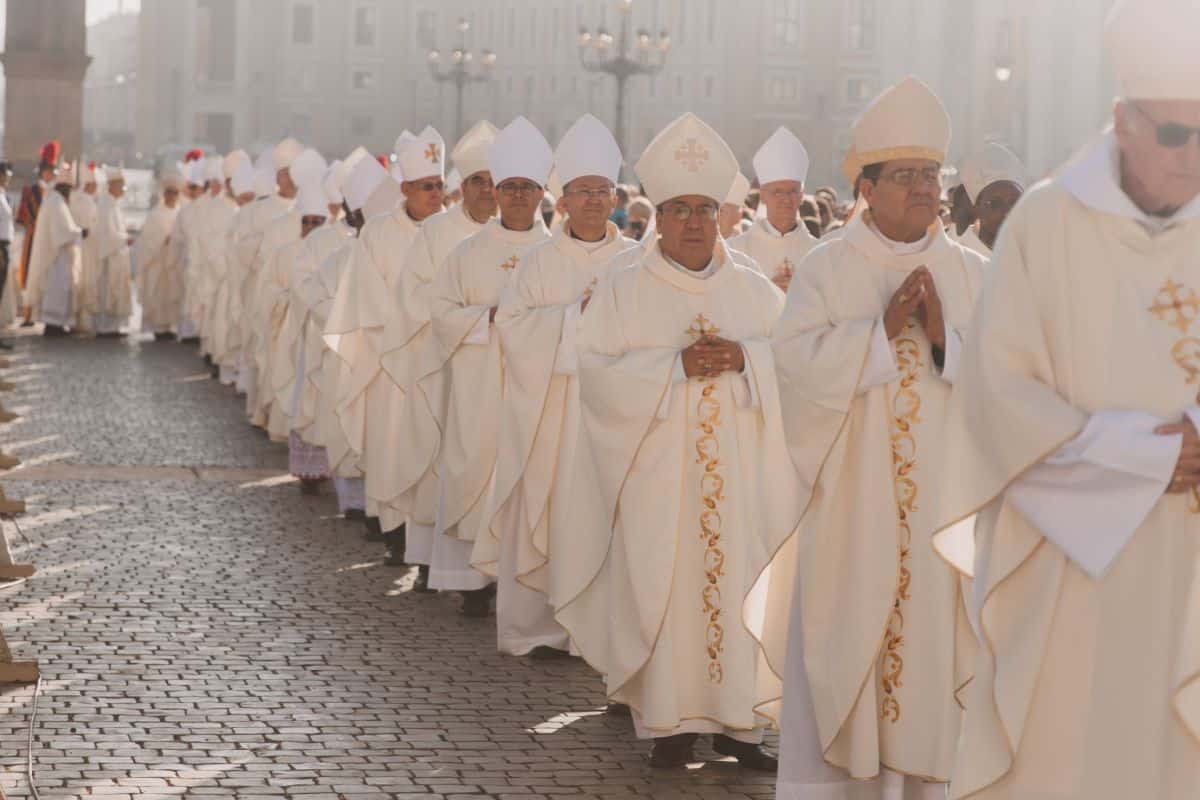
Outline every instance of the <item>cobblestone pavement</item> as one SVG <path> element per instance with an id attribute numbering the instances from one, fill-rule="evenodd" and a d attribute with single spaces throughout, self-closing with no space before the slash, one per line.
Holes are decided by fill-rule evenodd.
<path id="1" fill-rule="evenodd" d="M 30 504 L 19 531 L 4 523 L 18 560 L 36 562 L 40 573 L 23 585 L 0 591 L 0 623 L 17 658 L 38 659 L 44 678 L 35 727 L 36 784 L 42 798 L 104 797 L 371 798 L 772 798 L 773 781 L 697 749 L 708 761 L 676 774 L 650 770 L 626 720 L 605 717 L 600 680 L 583 664 L 512 658 L 495 653 L 494 620 L 464 620 L 452 596 L 411 594 L 412 571 L 379 564 L 380 546 L 363 541 L 360 525 L 340 520 L 332 496 L 302 497 L 284 472 L 287 452 L 247 426 L 234 392 L 208 379 L 189 348 L 171 343 L 21 339 L 6 378 L 20 385 L 2 401 L 28 416 L 0 429 L 0 443 L 27 463 L 2 481 L 6 492 Z M 0 686 L 0 786 L 12 797 L 33 797 L 24 775 L 34 688 Z"/>

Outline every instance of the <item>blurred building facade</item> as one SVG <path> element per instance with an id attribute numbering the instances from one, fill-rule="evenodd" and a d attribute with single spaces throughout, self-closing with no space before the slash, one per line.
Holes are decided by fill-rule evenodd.
<path id="1" fill-rule="evenodd" d="M 98 162 L 132 164 L 137 163 L 136 132 L 137 115 L 138 43 L 139 14 L 120 11 L 88 25 L 88 52 L 93 57 L 84 82 L 83 95 L 84 106 L 83 119 L 84 126 L 83 151 L 87 158 Z"/>
<path id="2" fill-rule="evenodd" d="M 465 125 L 485 117 L 500 125 L 523 113 L 553 142 L 585 111 L 613 125 L 616 81 L 581 67 L 579 29 L 619 31 L 623 13 L 629 15 L 630 30 L 646 29 L 656 44 L 662 30 L 671 37 L 665 68 L 654 77 L 636 76 L 628 82 L 624 149 L 631 163 L 656 131 L 685 110 L 693 111 L 717 127 L 734 149 L 751 178 L 751 154 L 779 123 L 788 125 L 805 141 L 812 157 L 810 184 L 844 183 L 839 169 L 853 119 L 880 89 L 908 74 L 918 75 L 942 94 L 954 121 L 956 159 L 992 139 L 1009 144 L 1041 175 L 1062 160 L 1099 128 L 1111 102 L 1112 87 L 1098 42 L 1106 5 L 1095 0 L 1060 0 L 1054 13 L 1038 12 L 1036 0 L 840 0 L 831 4 L 803 0 L 436 0 L 143 0 L 138 31 L 136 95 L 136 149 L 150 155 L 200 144 L 224 151 L 236 146 L 255 149 L 290 133 L 336 157 L 359 143 L 386 153 L 400 130 L 434 123 L 449 140 L 455 135 L 455 87 L 431 78 L 427 54 L 459 46 L 458 18 L 470 21 L 463 44 L 477 54 L 488 48 L 497 55 L 491 81 L 465 88 Z"/>

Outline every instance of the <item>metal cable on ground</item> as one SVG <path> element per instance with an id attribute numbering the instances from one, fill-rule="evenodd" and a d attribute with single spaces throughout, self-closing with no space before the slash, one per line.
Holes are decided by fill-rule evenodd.
<path id="1" fill-rule="evenodd" d="M 27 767 L 26 774 L 29 788 L 34 800 L 40 800 L 40 795 L 38 791 L 35 778 L 34 755 L 33 749 L 34 741 L 34 732 L 38 707 L 38 703 L 42 688 L 43 679 L 39 676 L 35 688 L 28 730 L 27 751 Z"/>

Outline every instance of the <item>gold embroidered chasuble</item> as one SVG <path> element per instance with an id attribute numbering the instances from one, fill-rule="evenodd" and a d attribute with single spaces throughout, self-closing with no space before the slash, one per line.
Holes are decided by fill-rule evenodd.
<path id="1" fill-rule="evenodd" d="M 770 279 L 777 280 L 790 277 L 799 263 L 820 243 L 798 219 L 796 230 L 783 235 L 770 226 L 766 219 L 760 219 L 748 230 L 728 240 L 729 248 L 750 256 L 757 268 Z"/>
<path id="2" fill-rule="evenodd" d="M 788 446 L 812 498 L 797 535 L 775 561 L 766 637 L 767 653 L 780 676 L 787 650 L 803 651 L 822 755 L 857 779 L 873 778 L 882 768 L 941 782 L 949 780 L 961 712 L 953 694 L 965 681 L 972 648 L 958 576 L 930 548 L 940 470 L 941 431 L 951 386 L 936 372 L 929 341 L 915 318 L 889 344 L 896 369 L 887 381 L 868 387 L 861 382 L 886 304 L 908 275 L 922 265 L 932 273 L 950 329 L 966 330 L 981 283 L 984 258 L 952 242 L 937 225 L 924 251 L 898 255 L 873 231 L 863 213 L 847 224 L 842 235 L 816 248 L 794 273 L 786 308 L 773 337 Z M 803 642 L 784 647 L 793 585 L 801 606 Z M 776 719 L 779 710 L 771 703 L 763 710 Z"/>

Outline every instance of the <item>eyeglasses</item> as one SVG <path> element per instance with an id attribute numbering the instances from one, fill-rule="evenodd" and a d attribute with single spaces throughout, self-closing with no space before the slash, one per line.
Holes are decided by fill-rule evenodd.
<path id="1" fill-rule="evenodd" d="M 909 187 L 923 183 L 934 185 L 940 185 L 941 179 L 941 167 L 929 167 L 924 169 L 906 168 L 897 170 L 887 175 L 881 175 L 879 179 L 888 181 L 903 187 Z"/>
<path id="2" fill-rule="evenodd" d="M 1175 122 L 1160 123 L 1152 117 L 1140 106 L 1135 103 L 1129 104 L 1155 126 L 1156 139 L 1159 146 L 1173 149 L 1185 147 L 1191 140 L 1193 136 L 1200 138 L 1200 127 L 1191 127 Z"/>
<path id="3" fill-rule="evenodd" d="M 468 178 L 465 183 L 473 188 L 488 189 L 493 189 L 493 183 L 490 177 L 486 177 L 477 174 Z"/>
<path id="4" fill-rule="evenodd" d="M 683 203 L 666 205 L 661 208 L 661 212 L 679 222 L 687 222 L 695 215 L 700 221 L 715 221 L 720 210 L 716 204 L 707 203 L 694 207 Z"/>
<path id="5" fill-rule="evenodd" d="M 565 197 L 575 197 L 587 200 L 596 200 L 600 201 L 611 198 L 614 192 L 612 187 L 598 189 L 592 189 L 582 188 L 563 192 Z"/>
<path id="6" fill-rule="evenodd" d="M 425 192 L 442 191 L 444 187 L 444 183 L 441 181 L 424 181 L 419 183 L 415 182 L 409 184 L 417 191 Z"/>
<path id="7" fill-rule="evenodd" d="M 531 195 L 541 190 L 541 187 L 531 182 L 523 181 L 507 181 L 496 188 L 500 193 L 509 197 Z"/>

